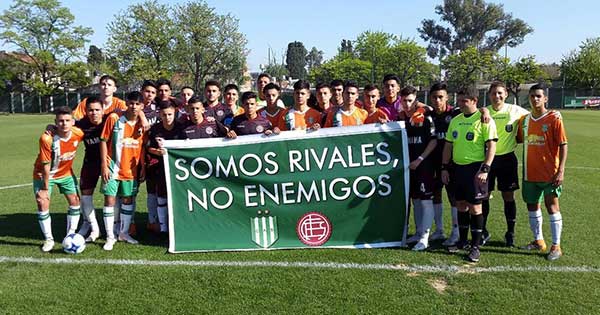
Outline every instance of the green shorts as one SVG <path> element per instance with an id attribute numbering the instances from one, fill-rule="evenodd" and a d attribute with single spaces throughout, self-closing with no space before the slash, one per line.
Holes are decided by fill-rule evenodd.
<path id="1" fill-rule="evenodd" d="M 101 191 L 105 196 L 109 196 L 130 197 L 136 195 L 138 190 L 138 184 L 136 180 L 124 180 L 110 179 L 107 183 L 103 183 L 101 187 Z"/>
<path id="2" fill-rule="evenodd" d="M 55 184 L 57 185 L 61 194 L 69 195 L 78 193 L 78 185 L 77 178 L 73 175 L 55 179 L 50 179 L 48 185 L 48 195 L 50 196 L 52 192 L 53 188 Z M 34 195 L 43 187 L 44 181 L 39 179 L 34 179 L 33 183 L 33 187 Z"/>
<path id="3" fill-rule="evenodd" d="M 523 181 L 522 194 L 524 201 L 528 204 L 534 204 L 543 202 L 543 196 L 553 194 L 557 196 L 557 198 L 560 197 L 562 190 L 562 184 L 557 187 L 553 186 L 552 183 L 540 182 L 535 182 Z"/>

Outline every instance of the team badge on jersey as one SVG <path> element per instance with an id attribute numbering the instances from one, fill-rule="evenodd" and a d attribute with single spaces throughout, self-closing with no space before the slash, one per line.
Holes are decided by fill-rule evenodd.
<path id="1" fill-rule="evenodd" d="M 264 127 L 261 125 L 257 125 L 256 128 L 256 132 L 261 133 L 264 131 Z"/>
<path id="2" fill-rule="evenodd" d="M 467 132 L 466 137 L 466 138 L 468 141 L 472 141 L 474 138 L 474 133 L 472 132 Z"/>
<path id="3" fill-rule="evenodd" d="M 218 110 L 216 113 L 217 117 L 218 115 L 219 117 L 224 115 L 224 111 L 222 110 Z"/>
<path id="4" fill-rule="evenodd" d="M 448 116 L 445 117 L 445 121 L 446 123 L 450 123 L 450 122 L 452 119 L 452 117 L 448 115 Z"/>
<path id="5" fill-rule="evenodd" d="M 543 132 L 547 132 L 548 130 L 548 125 L 547 124 L 543 124 L 542 126 L 542 130 Z"/>
<path id="6" fill-rule="evenodd" d="M 452 137 L 455 139 L 459 138 L 458 137 L 458 131 L 454 130 L 452 133 Z"/>
<path id="7" fill-rule="evenodd" d="M 208 126 L 207 128 L 206 126 L 205 133 L 210 135 L 211 134 L 212 134 L 214 130 L 213 129 L 211 126 Z"/>
<path id="8" fill-rule="evenodd" d="M 507 124 L 505 127 L 506 132 L 510 133 L 511 132 L 513 131 L 513 125 L 511 124 Z"/>
<path id="9" fill-rule="evenodd" d="M 314 118 L 313 117 L 309 117 L 308 119 L 308 123 L 311 124 L 315 123 L 314 122 Z"/>

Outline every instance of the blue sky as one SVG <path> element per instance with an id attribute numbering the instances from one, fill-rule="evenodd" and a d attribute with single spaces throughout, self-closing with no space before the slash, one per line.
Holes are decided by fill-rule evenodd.
<path id="1" fill-rule="evenodd" d="M 314 46 L 324 51 L 326 60 L 335 55 L 341 39 L 355 39 L 357 35 L 366 30 L 384 31 L 408 38 L 413 38 L 422 45 L 427 45 L 420 38 L 417 31 L 423 19 L 430 18 L 438 19 L 433 9 L 442 0 L 415 0 L 355 1 L 324 0 L 284 1 L 226 1 L 207 0 L 208 4 L 222 14 L 230 13 L 239 19 L 240 31 L 246 35 L 249 50 L 248 63 L 251 71 L 259 71 L 259 64 L 267 63 L 268 48 L 271 47 L 275 54 L 280 60 L 289 42 L 302 41 L 308 50 Z M 508 55 L 513 59 L 528 55 L 535 55 L 539 63 L 559 62 L 563 55 L 576 48 L 587 38 L 600 36 L 600 29 L 597 25 L 597 15 L 600 10 L 600 1 L 594 0 L 566 1 L 551 0 L 541 1 L 521 0 L 491 1 L 504 4 L 505 10 L 522 19 L 534 28 L 534 33 L 527 36 L 523 44 L 515 48 L 508 48 Z M 62 4 L 70 9 L 75 16 L 77 24 L 94 28 L 90 43 L 102 47 L 110 37 L 106 30 L 106 26 L 120 10 L 124 10 L 133 2 L 118 0 L 89 1 L 63 0 Z M 0 8 L 2 12 L 10 6 L 11 1 L 1 1 Z M 178 3 L 186 1 L 159 1 L 163 3 Z M 6 46 L 0 46 L 4 51 L 11 48 Z"/>

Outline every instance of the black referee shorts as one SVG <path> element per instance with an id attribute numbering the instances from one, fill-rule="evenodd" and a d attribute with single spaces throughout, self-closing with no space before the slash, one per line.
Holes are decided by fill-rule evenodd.
<path id="1" fill-rule="evenodd" d="M 519 190 L 518 177 L 518 162 L 515 153 L 511 152 L 503 155 L 496 155 L 491 165 L 490 171 L 488 175 L 488 189 L 491 193 L 495 188 L 495 182 L 498 181 L 498 190 L 505 192 Z"/>

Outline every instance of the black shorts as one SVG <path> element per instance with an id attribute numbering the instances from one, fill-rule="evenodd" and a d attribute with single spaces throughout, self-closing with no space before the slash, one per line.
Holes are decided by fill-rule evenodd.
<path id="1" fill-rule="evenodd" d="M 456 165 L 454 174 L 455 182 L 455 199 L 458 201 L 465 201 L 471 204 L 481 204 L 482 200 L 475 198 L 477 194 L 477 190 L 475 182 L 475 178 L 481 166 L 482 162 L 476 162 L 471 164 L 463 165 Z"/>
<path id="2" fill-rule="evenodd" d="M 450 178 L 448 184 L 444 184 L 442 181 L 441 174 L 442 169 L 441 168 L 441 164 L 437 165 L 434 169 L 435 170 L 434 175 L 434 190 L 439 190 L 441 191 L 443 187 L 446 187 L 447 194 L 452 196 L 454 195 L 455 187 L 454 180 L 455 182 L 454 173 L 455 166 L 453 163 L 449 163 L 447 169 Z"/>
<path id="3" fill-rule="evenodd" d="M 503 192 L 519 190 L 518 177 L 518 162 L 515 154 L 512 152 L 504 155 L 496 155 L 492 163 L 488 177 L 488 190 L 492 192 L 495 188 L 495 182 L 498 181 L 498 189 Z"/>
<path id="4" fill-rule="evenodd" d="M 433 198 L 434 185 L 435 183 L 434 177 L 434 173 L 433 168 L 426 158 L 419 166 L 416 170 L 410 170 L 410 197 L 416 199 L 429 200 Z"/>
<path id="5" fill-rule="evenodd" d="M 164 169 L 160 168 L 156 168 L 154 179 L 155 194 L 159 197 L 166 198 L 167 196 L 167 190 L 166 179 Z"/>
<path id="6" fill-rule="evenodd" d="M 80 174 L 80 190 L 94 190 L 96 186 L 101 174 L 101 165 L 92 165 L 84 163 L 82 166 Z"/>
<path id="7" fill-rule="evenodd" d="M 146 168 L 146 183 L 147 193 L 150 194 L 155 194 L 156 192 L 156 175 L 158 168 L 155 164 Z"/>

